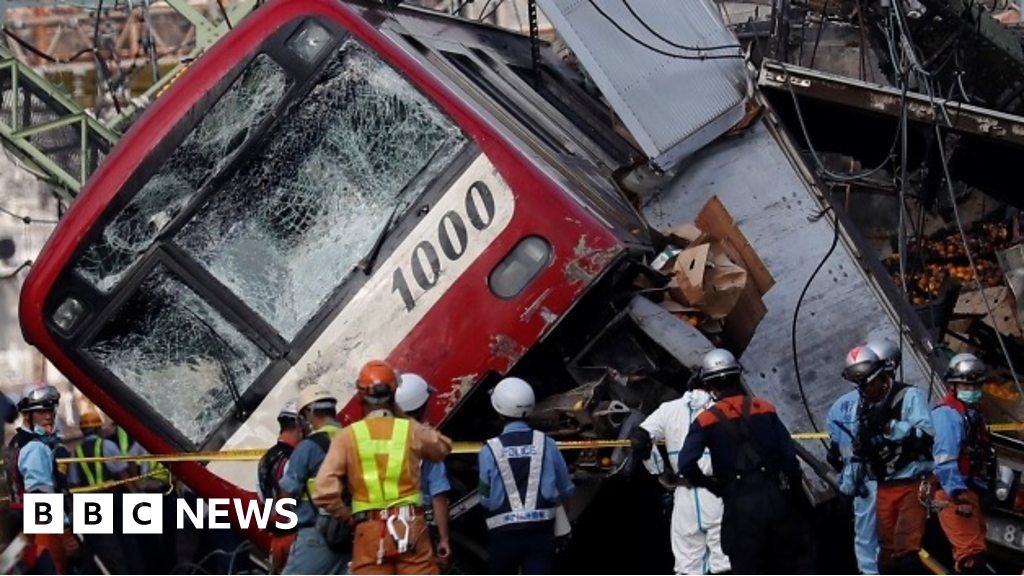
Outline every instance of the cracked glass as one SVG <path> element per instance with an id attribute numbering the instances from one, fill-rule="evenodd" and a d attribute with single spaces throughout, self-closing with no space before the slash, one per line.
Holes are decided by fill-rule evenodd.
<path id="1" fill-rule="evenodd" d="M 189 202 L 206 181 L 219 169 L 230 153 L 244 141 L 250 129 L 254 129 L 273 109 L 287 87 L 287 74 L 268 56 L 260 53 L 249 65 L 183 141 L 163 162 L 157 171 L 128 203 L 104 228 L 100 236 L 90 244 L 77 263 L 76 271 L 102 291 L 109 291 L 149 247 L 159 233 Z"/>
<path id="2" fill-rule="evenodd" d="M 177 235 L 174 241 L 283 336 L 291 340 L 374 247 L 380 235 L 452 160 L 466 140 L 456 126 L 402 77 L 354 39 L 345 40 L 308 95 L 285 116 L 268 135 L 264 144 L 238 168 L 225 184 Z"/>
<path id="3" fill-rule="evenodd" d="M 130 388 L 193 443 L 200 444 L 234 408 L 238 399 L 269 363 L 268 357 L 204 300 L 161 266 L 157 266 L 85 350 L 93 358 Z"/>

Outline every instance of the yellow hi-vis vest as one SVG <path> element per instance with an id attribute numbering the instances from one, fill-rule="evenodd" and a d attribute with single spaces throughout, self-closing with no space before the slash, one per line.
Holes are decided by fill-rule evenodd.
<path id="1" fill-rule="evenodd" d="M 330 443 L 341 428 L 333 424 L 327 424 L 312 433 L 307 438 L 321 447 L 326 455 Z M 316 495 L 315 482 L 315 472 L 312 477 L 308 478 L 306 484 L 306 493 L 302 495 L 302 499 L 306 499 L 311 500 Z M 314 437 L 318 434 L 326 434 L 326 439 L 319 438 Z"/>
<path id="2" fill-rule="evenodd" d="M 369 427 L 365 421 L 360 421 L 351 425 L 357 453 L 362 469 L 362 480 L 366 486 L 367 500 L 358 500 L 353 496 L 352 507 L 353 514 L 369 510 L 381 510 L 400 505 L 413 505 L 421 503 L 421 495 L 418 485 L 414 492 L 403 496 L 399 495 L 399 484 L 405 462 L 409 424 L 407 419 L 395 418 L 390 439 L 373 439 L 370 435 Z M 387 455 L 387 465 L 382 478 L 379 472 L 377 462 L 377 455 Z"/>
<path id="3" fill-rule="evenodd" d="M 88 486 L 94 486 L 105 482 L 104 473 L 105 468 L 102 462 L 92 462 L 94 463 L 79 462 L 77 464 Z M 94 441 L 91 457 L 99 457 L 103 456 L 102 443 L 103 445 L 103 438 L 96 437 Z M 86 455 L 81 444 L 75 448 L 75 456 L 79 458 L 85 458 Z"/>
<path id="4" fill-rule="evenodd" d="M 162 462 L 143 463 L 140 467 L 141 473 L 158 482 L 164 484 L 170 484 L 171 480 L 171 476 L 169 471 Z M 116 433 L 118 446 L 121 454 L 126 456 L 130 454 L 131 448 L 133 443 L 127 432 L 121 426 L 117 426 Z"/>

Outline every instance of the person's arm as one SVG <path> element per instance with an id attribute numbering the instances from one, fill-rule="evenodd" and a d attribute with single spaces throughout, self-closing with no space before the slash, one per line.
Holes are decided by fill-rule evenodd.
<path id="1" fill-rule="evenodd" d="M 24 491 L 34 493 L 53 493 L 55 489 L 55 480 L 51 450 L 41 442 L 34 441 L 27 444 L 19 451 L 18 466 L 22 479 Z"/>
<path id="2" fill-rule="evenodd" d="M 704 453 L 706 446 L 706 440 L 704 431 L 700 424 L 698 419 L 691 423 L 686 439 L 678 457 L 678 471 L 693 487 L 704 487 L 716 494 L 721 490 L 714 478 L 706 476 L 700 467 L 699 462 Z"/>
<path id="3" fill-rule="evenodd" d="M 490 448 L 485 444 L 478 455 L 478 473 L 479 481 L 477 490 L 480 498 L 480 503 L 483 508 L 487 510 L 495 510 L 501 503 L 497 496 L 497 492 L 496 488 L 492 486 L 492 481 L 495 480 L 496 470 L 496 465 Z"/>
<path id="4" fill-rule="evenodd" d="M 434 519 L 438 529 L 438 539 L 437 552 L 438 560 L 443 563 L 447 563 L 451 557 L 449 517 L 449 500 L 446 492 L 443 492 L 432 497 L 432 503 Z"/>
<path id="5" fill-rule="evenodd" d="M 130 477 L 128 461 L 109 460 L 106 464 L 107 468 L 115 479 L 121 480 Z M 122 455 L 119 448 L 113 441 L 103 439 L 101 449 L 103 457 L 112 458 Z"/>
<path id="6" fill-rule="evenodd" d="M 312 441 L 302 441 L 296 447 L 284 470 L 282 475 L 278 482 L 278 485 L 283 496 L 298 498 L 302 497 L 302 491 L 305 486 L 306 478 L 304 474 L 307 468 L 311 454 Z"/>
<path id="7" fill-rule="evenodd" d="M 555 486 L 558 492 L 558 498 L 560 502 L 565 503 L 571 497 L 575 490 L 575 486 L 571 478 L 565 461 L 555 442 L 552 438 L 548 437 L 545 440 L 545 448 L 546 452 L 545 456 L 552 464 L 555 476 Z"/>
<path id="8" fill-rule="evenodd" d="M 452 446 L 452 440 L 432 428 L 411 420 L 412 430 L 412 450 L 422 459 L 437 462 L 441 461 L 450 454 Z"/>
<path id="9" fill-rule="evenodd" d="M 935 465 L 934 472 L 942 488 L 950 497 L 954 497 L 967 490 L 966 482 L 960 471 L 958 462 L 961 444 L 963 440 L 962 417 L 953 409 L 946 406 L 939 406 L 932 414 L 932 421 L 934 425 L 935 435 L 932 451 Z"/>
<path id="10" fill-rule="evenodd" d="M 916 388 L 909 388 L 904 393 L 902 404 L 902 413 L 900 419 L 890 421 L 884 436 L 890 440 L 903 443 L 926 440 L 927 437 L 934 436 L 935 432 L 932 422 L 931 415 L 925 395 Z"/>
<path id="11" fill-rule="evenodd" d="M 315 483 L 316 495 L 313 499 L 314 504 L 333 516 L 345 521 L 351 519 L 352 511 L 344 502 L 342 496 L 346 473 L 347 456 L 351 448 L 352 434 L 350 429 L 346 428 L 338 432 L 330 443 L 328 450 L 316 476 Z"/>

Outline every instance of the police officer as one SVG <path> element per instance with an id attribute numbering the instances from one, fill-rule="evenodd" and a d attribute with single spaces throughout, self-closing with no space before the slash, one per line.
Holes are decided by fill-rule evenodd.
<path id="1" fill-rule="evenodd" d="M 675 560 L 674 571 L 678 574 L 724 573 L 730 571 L 730 563 L 721 546 L 722 500 L 704 488 L 697 488 L 687 485 L 677 485 L 674 489 L 670 534 L 671 546 Z M 697 384 L 677 399 L 663 403 L 641 423 L 631 438 L 633 458 L 647 459 L 654 455 L 660 461 L 659 453 L 653 449 L 654 442 L 665 442 L 666 454 L 673 470 L 678 477 L 678 456 L 694 419 L 715 401 L 701 384 Z M 705 473 L 711 473 L 711 457 L 705 454 L 701 459 L 700 466 Z M 654 471 L 661 473 L 662 466 L 655 466 Z M 693 379 L 700 383 L 700 378 Z"/>
<path id="2" fill-rule="evenodd" d="M 986 572 L 986 525 L 980 501 L 992 493 L 996 471 L 996 457 L 980 406 L 983 385 L 987 370 L 985 365 L 972 354 L 958 354 L 951 359 L 945 378 L 948 388 L 942 402 L 932 411 L 932 420 L 935 427 L 935 441 L 933 449 L 936 479 L 939 485 L 934 499 L 940 507 L 939 521 L 952 547 L 956 571 L 960 573 L 981 574 Z"/>
<path id="3" fill-rule="evenodd" d="M 354 524 L 354 537 L 351 568 L 353 574 L 438 574 L 423 508 L 420 476 L 422 459 L 440 461 L 450 453 L 451 441 L 436 431 L 409 419 L 396 417 L 395 395 L 400 377 L 388 363 L 374 359 L 363 366 L 357 379 L 357 394 L 367 417 L 343 429 L 332 442 L 327 456 L 316 479 L 315 501 L 336 519 Z M 351 494 L 351 507 L 344 502 L 343 490 Z"/>
<path id="4" fill-rule="evenodd" d="M 300 499 L 296 511 L 298 518 L 296 538 L 283 570 L 283 574 L 339 574 L 348 559 L 339 548 L 330 546 L 316 526 L 321 513 L 311 501 L 316 494 L 313 482 L 322 464 L 331 440 L 340 429 L 337 419 L 337 399 L 320 385 L 312 384 L 301 391 L 298 400 L 299 416 L 310 431 L 309 435 L 298 443 L 287 463 L 279 483 L 281 494 Z"/>
<path id="5" fill-rule="evenodd" d="M 423 495 L 423 504 L 437 529 L 436 555 L 439 563 L 446 566 L 451 560 L 451 553 L 449 521 L 449 502 L 447 494 L 451 489 L 447 474 L 447 470 L 443 461 L 423 460 L 421 466 L 421 488 Z M 395 395 L 395 401 L 399 408 L 410 418 L 418 422 L 422 422 L 428 401 L 434 390 L 421 375 L 402 372 L 399 385 Z"/>
<path id="6" fill-rule="evenodd" d="M 895 380 L 893 372 L 876 352 L 867 346 L 857 346 L 848 353 L 843 377 L 857 386 L 860 396 L 857 417 L 858 424 L 853 445 L 853 454 L 865 465 L 868 478 L 877 481 L 876 508 L 879 545 L 879 568 L 882 573 L 917 573 L 923 569 L 918 556 L 926 523 L 926 510 L 919 499 L 920 481 L 930 475 L 932 467 L 931 446 L 934 432 L 925 395 L 918 389 Z"/>
<path id="7" fill-rule="evenodd" d="M 741 367 L 729 350 L 717 349 L 706 354 L 702 361 L 700 377 L 717 401 L 696 417 L 691 426 L 679 455 L 678 471 L 694 486 L 706 488 L 723 499 L 722 549 L 729 556 L 733 571 L 742 574 L 767 573 L 811 573 L 809 543 L 802 526 L 799 512 L 802 475 L 791 437 L 769 402 L 746 394 L 741 379 Z M 710 451 L 713 475 L 706 474 L 700 464 L 706 449 Z"/>
<path id="8" fill-rule="evenodd" d="M 83 413 L 80 418 L 79 425 L 84 437 L 73 453 L 76 458 L 98 457 L 111 458 L 122 455 L 116 443 L 101 436 L 102 420 L 98 413 L 90 410 Z M 128 478 L 128 466 L 126 462 L 116 460 L 105 462 L 78 462 L 69 469 L 68 482 L 71 487 L 94 487 L 110 481 Z M 129 565 L 129 561 L 123 546 L 123 531 L 116 529 L 114 534 L 90 534 L 85 536 L 85 541 L 94 553 L 98 555 L 111 574 L 122 574 L 136 571 Z M 120 527 L 122 489 L 105 489 L 104 492 L 114 492 L 114 508 L 115 526 Z"/>
<path id="9" fill-rule="evenodd" d="M 532 387 L 521 378 L 510 377 L 501 380 L 491 393 L 491 403 L 503 423 L 503 430 L 499 436 L 489 439 L 478 456 L 480 502 L 488 516 L 490 568 L 494 574 L 542 574 L 551 572 L 555 553 L 555 520 L 557 507 L 572 496 L 574 489 L 566 464 L 554 441 L 541 432 L 531 429 L 526 420 L 534 409 L 535 397 Z"/>
<path id="10" fill-rule="evenodd" d="M 18 530 L 26 493 L 59 493 L 54 450 L 56 443 L 55 430 L 56 408 L 60 399 L 60 393 L 51 385 L 30 385 L 16 406 L 23 417 L 22 424 L 16 431 L 8 447 L 11 467 L 9 473 L 11 485 L 12 502 L 10 507 L 18 521 Z M 36 573 L 66 573 L 66 560 L 63 534 L 37 534 L 32 537 L 32 549 L 24 556 L 27 569 Z"/>
<path id="11" fill-rule="evenodd" d="M 257 476 L 258 497 L 260 501 L 276 500 L 281 497 L 279 483 L 284 473 L 285 468 L 294 449 L 303 437 L 295 400 L 290 400 L 278 413 L 279 434 L 276 444 L 265 453 L 258 463 Z M 289 551 L 296 538 L 296 529 L 281 529 L 276 527 L 276 523 L 271 523 L 271 536 L 270 556 L 271 562 L 271 573 L 280 574 L 287 562 Z"/>
<path id="12" fill-rule="evenodd" d="M 854 548 L 859 570 L 863 574 L 877 574 L 879 548 L 877 530 L 876 500 L 877 482 L 868 476 L 865 464 L 852 453 L 858 427 L 858 412 L 860 404 L 860 393 L 857 388 L 841 396 L 829 410 L 826 425 L 830 439 L 829 460 L 838 472 L 840 491 L 853 498 L 854 526 Z M 893 378 L 901 363 L 901 352 L 898 345 L 888 339 L 878 338 L 868 342 L 866 346 L 878 355 L 885 364 L 885 369 Z"/>

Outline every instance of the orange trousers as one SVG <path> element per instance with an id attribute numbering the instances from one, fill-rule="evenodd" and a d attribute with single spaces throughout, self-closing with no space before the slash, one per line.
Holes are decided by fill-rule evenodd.
<path id="1" fill-rule="evenodd" d="M 409 549 L 404 554 L 398 554 L 395 540 L 388 534 L 385 520 L 372 519 L 361 522 L 355 526 L 351 570 L 351 574 L 440 574 L 435 559 L 427 523 L 422 515 L 417 515 L 410 523 Z M 378 554 L 383 544 L 383 557 L 378 564 Z"/>
<path id="2" fill-rule="evenodd" d="M 879 485 L 877 491 L 877 528 L 880 548 L 879 565 L 891 565 L 913 554 L 915 559 L 920 549 L 927 518 L 927 511 L 919 499 L 919 481 L 910 481 Z"/>
<path id="3" fill-rule="evenodd" d="M 281 574 L 283 569 L 287 562 L 291 547 L 296 538 L 297 532 L 291 532 L 282 534 L 272 534 L 270 546 L 271 574 Z"/>
<path id="4" fill-rule="evenodd" d="M 974 509 L 970 517 L 965 517 L 956 513 L 955 505 L 951 503 L 939 511 L 938 517 L 944 533 L 951 544 L 956 570 L 960 572 L 962 561 L 976 555 L 983 554 L 987 551 L 986 538 L 986 523 L 981 508 L 979 494 L 969 490 L 960 496 L 960 501 L 972 505 Z M 934 496 L 936 503 L 943 502 L 951 502 L 951 498 L 943 490 L 939 489 Z"/>

